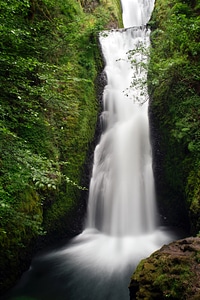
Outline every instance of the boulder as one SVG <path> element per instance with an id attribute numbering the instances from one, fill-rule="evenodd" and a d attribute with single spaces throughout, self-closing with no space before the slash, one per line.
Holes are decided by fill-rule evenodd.
<path id="1" fill-rule="evenodd" d="M 165 245 L 159 250 L 155 252 L 148 258 L 141 261 L 132 276 L 129 288 L 130 292 L 130 300 L 143 299 L 149 300 L 154 299 L 158 300 L 167 299 L 180 299 L 194 300 L 200 299 L 200 237 L 189 237 L 170 243 L 169 245 Z"/>

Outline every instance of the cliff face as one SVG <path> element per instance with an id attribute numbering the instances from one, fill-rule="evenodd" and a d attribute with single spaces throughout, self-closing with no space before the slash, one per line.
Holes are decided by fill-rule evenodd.
<path id="1" fill-rule="evenodd" d="M 152 29 L 151 40 L 152 45 L 150 53 L 150 61 L 148 73 L 148 82 L 150 98 L 150 117 L 152 128 L 152 139 L 154 155 L 154 166 L 159 206 L 162 214 L 166 216 L 168 223 L 176 225 L 190 227 L 192 234 L 198 233 L 200 229 L 200 146 L 199 139 L 200 117 L 200 86 L 199 82 L 200 56 L 199 36 L 200 28 L 200 21 L 199 16 L 200 10 L 198 1 L 186 1 L 176 0 L 170 1 L 156 0 L 155 7 L 150 23 Z"/>
<path id="2" fill-rule="evenodd" d="M 200 299 L 200 238 L 195 238 L 191 237 L 173 242 L 168 245 L 163 246 L 160 250 L 155 252 L 147 259 L 141 261 L 131 279 L 131 282 L 129 287 L 130 291 L 130 299 L 133 300 L 146 299 L 150 300 L 173 299 L 182 300 L 180 299 L 195 300 Z"/>
<path id="3" fill-rule="evenodd" d="M 97 35 L 99 31 L 121 23 L 120 10 L 120 1 L 116 0 L 103 1 L 71 0 L 12 0 L 1 4 L 1 12 L 0 19 L 1 27 L 0 80 L 1 84 L 0 107 L 1 116 L 0 123 L 0 261 L 0 293 L 8 289 L 28 266 L 32 254 L 35 250 L 35 246 L 38 239 L 54 241 L 65 236 L 72 236 L 80 232 L 87 196 L 88 178 L 82 179 L 85 169 L 89 169 L 88 151 L 92 149 L 96 123 L 100 108 L 96 95 L 96 75 L 101 72 L 103 66 L 98 45 Z"/>

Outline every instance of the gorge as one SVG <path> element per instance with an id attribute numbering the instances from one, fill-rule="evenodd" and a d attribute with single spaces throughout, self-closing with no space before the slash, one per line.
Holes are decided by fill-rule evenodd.
<path id="1" fill-rule="evenodd" d="M 164 244 L 176 238 L 167 228 L 161 228 L 157 219 L 157 214 L 152 165 L 152 158 L 149 132 L 148 109 L 148 96 L 146 84 L 147 71 L 143 65 L 147 59 L 145 52 L 150 44 L 149 37 L 150 32 L 146 27 L 153 8 L 154 1 L 124 1 L 122 2 L 124 26 L 127 28 L 101 32 L 99 38 L 105 62 L 105 72 L 107 80 L 103 95 L 103 109 L 101 120 L 103 131 L 100 141 L 95 150 L 93 171 L 90 184 L 87 217 L 84 231 L 60 249 L 45 254 L 37 257 L 33 260 L 30 268 L 23 276 L 21 280 L 11 294 L 10 299 L 17 299 L 21 297 L 39 300 L 58 300 L 69 299 L 106 300 L 129 299 L 128 286 L 131 274 L 141 259 L 146 257 Z"/>
<path id="2" fill-rule="evenodd" d="M 187 229 L 188 235 L 197 235 L 200 230 L 200 169 L 199 116 L 200 90 L 199 86 L 200 54 L 199 39 L 200 25 L 199 18 L 200 12 L 198 0 L 172 0 L 142 1 L 122 1 L 124 29 L 122 29 L 119 0 L 25 0 L 21 1 L 13 0 L 2 3 L 0 16 L 2 37 L 0 59 L 1 104 L 0 155 L 0 296 L 8 291 L 27 269 L 17 286 L 6 295 L 5 299 L 100 299 L 128 299 L 128 287 L 131 275 L 138 264 L 129 286 L 131 299 L 141 298 L 199 299 L 199 238 L 193 237 L 173 242 L 157 251 L 148 258 L 139 262 L 164 244 L 179 237 L 159 224 Z M 107 79 L 102 101 L 104 109 L 100 117 L 102 135 L 94 153 L 94 163 L 87 202 L 90 169 L 94 144 L 94 133 L 99 107 L 95 96 L 96 78 L 103 68 L 96 37 L 98 33 L 104 58 L 105 66 L 102 78 Z M 43 252 L 34 258 L 30 266 L 31 257 L 46 245 L 56 245 L 54 250 Z M 86 220 L 83 225 L 86 203 L 88 204 Z M 151 39 L 150 60 L 148 59 L 149 39 Z M 56 243 L 67 238 L 60 247 Z M 152 175 L 152 155 L 155 180 Z M 145 70 L 148 61 L 148 76 Z"/>

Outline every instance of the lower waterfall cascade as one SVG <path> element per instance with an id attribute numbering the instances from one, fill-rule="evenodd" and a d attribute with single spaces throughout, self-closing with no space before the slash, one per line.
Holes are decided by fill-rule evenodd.
<path id="1" fill-rule="evenodd" d="M 92 177 L 90 183 L 87 216 L 84 231 L 60 249 L 35 258 L 30 268 L 23 276 L 15 290 L 13 298 L 22 297 L 32 300 L 121 300 L 129 300 L 128 286 L 131 276 L 139 261 L 175 238 L 171 232 L 159 226 L 157 219 L 156 202 L 152 164 L 152 158 L 149 134 L 148 105 L 148 94 L 146 84 L 147 71 L 144 66 L 147 62 L 148 57 L 147 52 L 150 42 L 150 31 L 146 27 L 154 6 L 154 0 L 121 0 L 124 28 L 101 32 L 99 36 L 100 43 L 105 62 L 104 72 L 107 80 L 103 95 L 103 111 L 101 115 L 102 133 L 100 141 L 95 150 Z"/>

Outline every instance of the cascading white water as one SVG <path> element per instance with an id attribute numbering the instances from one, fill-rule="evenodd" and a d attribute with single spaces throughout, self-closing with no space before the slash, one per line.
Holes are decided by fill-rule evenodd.
<path id="1" fill-rule="evenodd" d="M 151 150 L 149 138 L 148 109 L 148 98 L 145 85 L 142 89 L 136 85 L 131 88 L 134 76 L 144 82 L 146 81 L 146 70 L 139 65 L 147 58 L 142 54 L 137 51 L 131 56 L 131 60 L 136 62 L 131 64 L 129 51 L 135 49 L 143 47 L 147 48 L 149 43 L 149 33 L 146 29 L 136 28 L 129 29 L 100 34 L 100 41 L 102 49 L 106 62 L 105 70 L 107 81 L 103 96 L 104 110 L 101 116 L 105 131 L 102 135 L 100 142 L 95 151 L 93 173 L 90 186 L 90 190 L 88 216 L 88 227 L 96 228 L 102 232 L 112 235 L 119 236 L 134 235 L 155 230 L 155 203 L 154 182 L 153 178 Z"/>
<path id="2" fill-rule="evenodd" d="M 137 26 L 146 25 L 150 19 L 151 15 L 154 5 L 155 0 L 121 0 L 122 9 L 123 13 L 123 23 L 125 28 Z"/>
<path id="3" fill-rule="evenodd" d="M 142 26 L 121 30 L 113 30 L 109 32 L 105 32 L 100 35 L 100 41 L 103 53 L 106 63 L 105 71 L 107 79 L 107 84 L 105 88 L 103 98 L 104 110 L 101 117 L 105 131 L 102 135 L 100 142 L 95 151 L 93 173 L 90 185 L 88 216 L 87 227 L 96 228 L 102 232 L 112 235 L 118 236 L 135 235 L 152 231 L 156 228 L 155 198 L 151 151 L 149 136 L 148 109 L 148 96 L 145 83 L 146 81 L 146 71 L 142 64 L 145 63 L 147 58 L 144 53 L 144 49 L 149 48 L 149 31 L 144 26 L 150 17 L 150 14 L 153 7 L 154 1 L 148 1 L 122 0 L 123 16 L 123 20 L 126 27 L 135 26 Z M 136 82 L 141 82 L 140 86 Z"/>
<path id="4" fill-rule="evenodd" d="M 104 109 L 101 116 L 103 131 L 100 142 L 95 151 L 93 173 L 91 178 L 86 227 L 82 234 L 73 239 L 69 244 L 61 249 L 38 258 L 34 261 L 25 280 L 25 287 L 17 294 L 31 296 L 38 300 L 125 300 L 129 299 L 128 291 L 129 277 L 140 260 L 146 257 L 165 243 L 171 241 L 173 236 L 160 229 L 156 221 L 156 214 L 154 184 L 152 165 L 151 148 L 149 138 L 148 103 L 147 87 L 143 83 L 146 79 L 146 72 L 141 63 L 146 63 L 147 58 L 144 51 L 149 45 L 149 32 L 144 25 L 148 22 L 155 0 L 122 0 L 124 27 L 134 27 L 101 33 L 100 41 L 106 64 L 105 69 L 107 80 L 103 96 Z"/>

